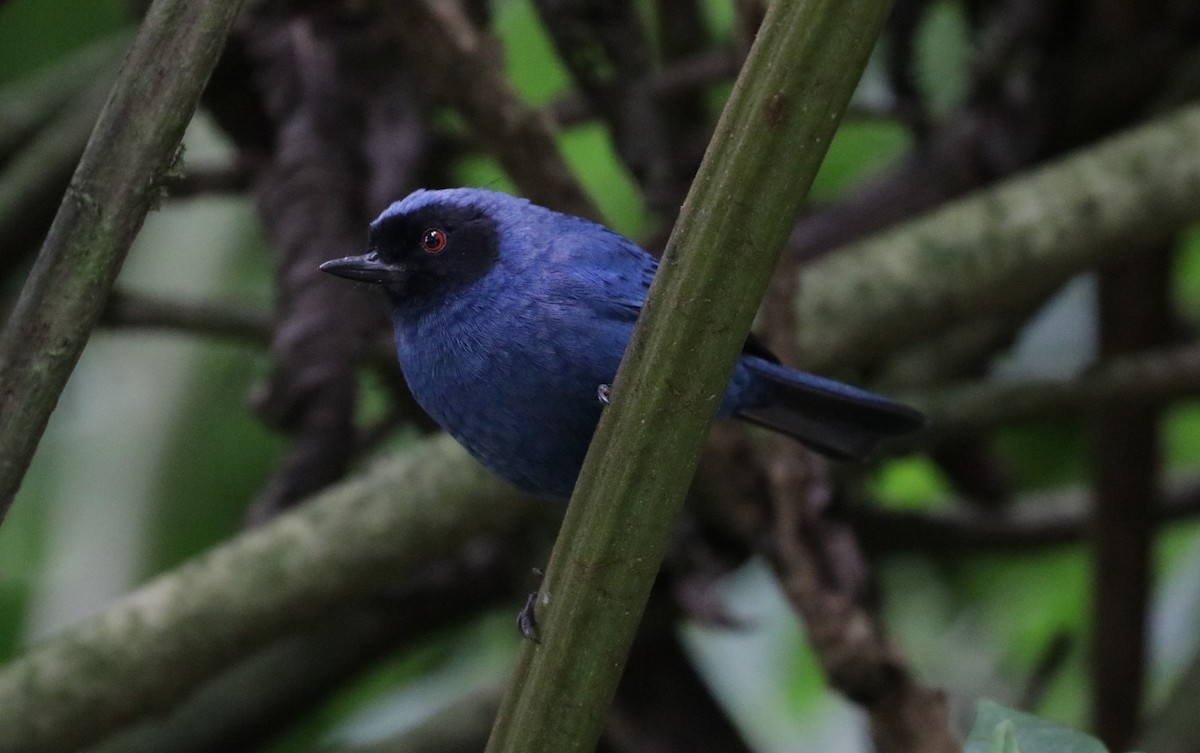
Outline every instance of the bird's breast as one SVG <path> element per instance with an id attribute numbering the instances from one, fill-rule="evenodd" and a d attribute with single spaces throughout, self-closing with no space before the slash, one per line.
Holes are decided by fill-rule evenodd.
<path id="1" fill-rule="evenodd" d="M 522 489 L 545 497 L 568 496 L 602 409 L 597 393 L 600 384 L 612 382 L 625 343 L 595 324 L 538 304 L 533 298 L 489 300 L 480 297 L 419 317 L 397 317 L 395 335 L 402 370 L 417 403 L 485 465 Z"/>

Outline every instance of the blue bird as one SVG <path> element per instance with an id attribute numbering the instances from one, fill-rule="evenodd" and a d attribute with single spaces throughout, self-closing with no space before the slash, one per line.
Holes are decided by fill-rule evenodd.
<path id="1" fill-rule="evenodd" d="M 588 220 L 559 213 L 508 195 L 476 188 L 417 191 L 390 206 L 370 226 L 367 254 L 324 262 L 320 269 L 348 279 L 381 285 L 390 303 L 395 342 L 404 376 L 417 402 L 487 468 L 528 493 L 550 499 L 568 499 L 657 266 L 657 260 L 625 237 Z M 881 439 L 917 428 L 924 420 L 917 411 L 881 396 L 825 378 L 788 369 L 752 338 L 746 345 L 723 396 L 718 416 L 734 416 L 781 432 L 826 455 L 843 459 L 863 457 Z"/>

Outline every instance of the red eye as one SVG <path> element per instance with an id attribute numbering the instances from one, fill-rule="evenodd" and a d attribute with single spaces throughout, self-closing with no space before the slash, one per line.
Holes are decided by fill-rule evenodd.
<path id="1" fill-rule="evenodd" d="M 445 247 L 447 241 L 445 233 L 442 230 L 434 228 L 429 228 L 424 231 L 421 241 L 424 250 L 431 254 L 436 254 L 441 252 Z"/>

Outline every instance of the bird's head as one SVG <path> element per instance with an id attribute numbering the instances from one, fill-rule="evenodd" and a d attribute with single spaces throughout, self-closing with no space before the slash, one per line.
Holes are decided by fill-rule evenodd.
<path id="1" fill-rule="evenodd" d="M 370 225 L 367 254 L 328 261 L 320 266 L 321 270 L 347 279 L 381 285 L 394 301 L 416 302 L 420 299 L 440 299 L 450 292 L 469 286 L 487 274 L 499 257 L 500 218 L 508 203 L 524 201 L 479 189 L 449 189 L 435 191 L 419 190 L 389 207 Z"/>

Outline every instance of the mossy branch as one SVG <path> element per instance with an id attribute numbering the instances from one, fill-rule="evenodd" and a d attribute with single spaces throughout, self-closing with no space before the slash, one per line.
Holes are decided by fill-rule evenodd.
<path id="1" fill-rule="evenodd" d="M 125 60 L 37 260 L 0 339 L 0 523 L 5 516 L 61 392 L 103 308 L 104 302 L 129 248 L 146 215 L 161 198 L 163 180 L 178 156 L 180 141 L 219 54 L 239 6 L 239 0 L 215 0 L 199 3 L 176 0 L 156 0 L 151 6 Z"/>
<path id="2" fill-rule="evenodd" d="M 818 371 L 869 364 L 924 336 L 985 313 L 1024 310 L 1078 272 L 1160 244 L 1200 217 L 1200 107 L 1193 106 L 972 194 L 914 220 L 842 249 L 801 270 L 796 312 L 799 347 L 805 366 Z"/>
<path id="3" fill-rule="evenodd" d="M 323 494 L 301 508 L 241 536 L 136 591 L 99 616 L 72 629 L 0 670 L 0 753 L 44 753 L 75 750 L 139 718 L 169 709 L 198 685 L 275 638 L 312 623 L 333 606 L 412 573 L 479 536 L 513 536 L 549 511 L 548 506 L 532 504 L 481 469 L 447 436 L 424 442 L 397 458 Z"/>
<path id="4" fill-rule="evenodd" d="M 661 559 L 673 520 L 689 483 L 707 429 L 791 225 L 854 88 L 890 4 L 882 0 L 777 0 L 770 8 L 724 112 L 666 250 L 660 270 L 615 383 L 613 397 L 595 437 L 540 590 L 537 608 L 543 642 L 525 644 L 487 749 L 491 753 L 564 753 L 593 750 Z"/>

